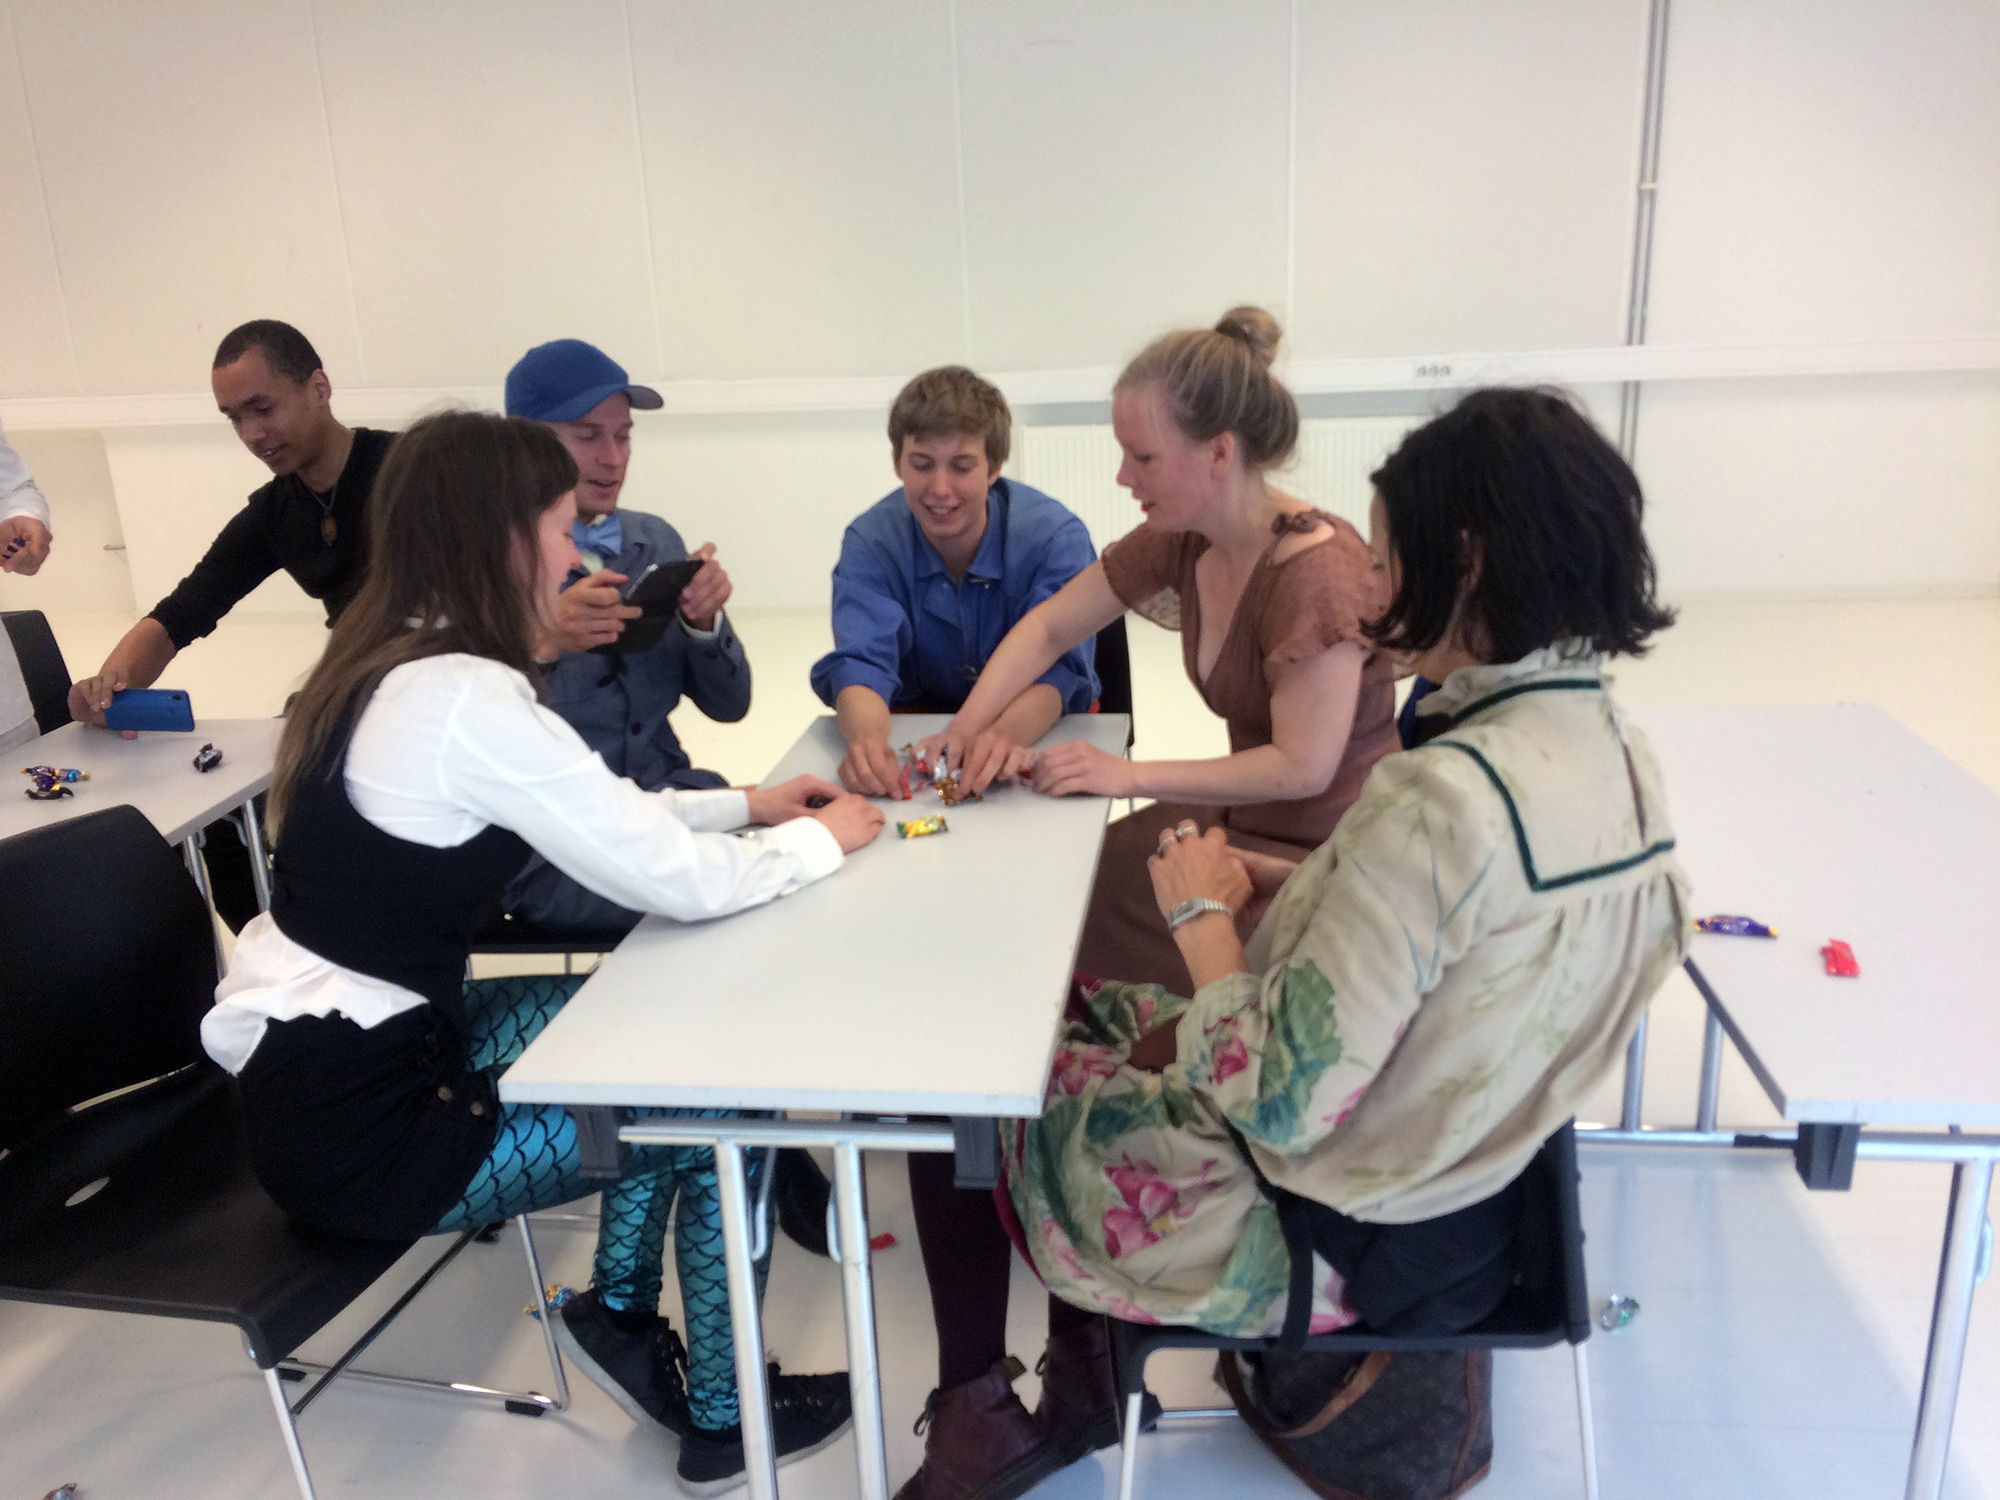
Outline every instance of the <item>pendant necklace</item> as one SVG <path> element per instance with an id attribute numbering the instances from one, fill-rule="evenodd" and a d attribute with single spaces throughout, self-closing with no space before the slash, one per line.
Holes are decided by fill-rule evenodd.
<path id="1" fill-rule="evenodd" d="M 338 529 L 333 514 L 333 508 L 337 492 L 338 478 L 324 497 L 306 485 L 308 493 L 318 504 L 322 511 L 322 520 L 319 529 L 325 544 L 330 547 L 334 544 L 338 534 Z M 301 478 L 302 486 L 305 481 Z"/>

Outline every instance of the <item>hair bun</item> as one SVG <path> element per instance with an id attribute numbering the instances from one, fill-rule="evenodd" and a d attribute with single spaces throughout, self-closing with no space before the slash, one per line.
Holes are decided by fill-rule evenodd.
<path id="1" fill-rule="evenodd" d="M 1261 308 L 1247 305 L 1231 308 L 1214 326 L 1214 331 L 1237 340 L 1247 345 L 1260 364 L 1268 368 L 1274 361 L 1282 336 L 1280 325 L 1270 313 Z"/>

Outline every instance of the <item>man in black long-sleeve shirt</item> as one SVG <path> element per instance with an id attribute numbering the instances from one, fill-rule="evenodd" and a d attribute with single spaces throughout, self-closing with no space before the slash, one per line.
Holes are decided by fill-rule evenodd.
<path id="1" fill-rule="evenodd" d="M 151 686 L 181 649 L 211 632 L 234 605 L 281 567 L 325 606 L 330 626 L 360 586 L 367 553 L 366 512 L 370 488 L 394 434 L 344 427 L 331 412 L 332 386 L 310 342 L 296 328 L 270 319 L 243 324 L 225 337 L 216 353 L 211 382 L 219 408 L 245 444 L 277 477 L 251 495 L 243 510 L 226 525 L 193 571 L 123 637 L 95 676 L 74 684 L 69 699 L 73 717 L 100 725 L 114 691 Z"/>
<path id="2" fill-rule="evenodd" d="M 73 718 L 102 726 L 113 692 L 154 684 L 181 649 L 212 632 L 225 614 L 281 567 L 326 608 L 329 627 L 359 589 L 367 560 L 366 512 L 370 490 L 394 434 L 343 426 L 332 413 L 331 384 L 311 343 L 294 327 L 274 320 L 257 320 L 238 327 L 224 338 L 213 361 L 212 386 L 219 407 L 247 448 L 277 477 L 251 494 L 244 508 L 226 525 L 193 570 L 118 642 L 96 675 L 74 684 L 68 701 Z M 234 930 L 256 912 L 247 854 L 225 820 L 208 828 L 208 862 L 218 910 Z"/>

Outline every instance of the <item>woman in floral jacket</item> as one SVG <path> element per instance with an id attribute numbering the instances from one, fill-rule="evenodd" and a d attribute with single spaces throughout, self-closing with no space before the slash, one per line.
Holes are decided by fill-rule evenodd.
<path id="1" fill-rule="evenodd" d="M 959 1306 L 984 1309 L 939 1328 L 941 1349 L 962 1368 L 981 1358 L 987 1373 L 932 1394 L 925 1462 L 903 1500 L 1006 1500 L 1118 1433 L 1102 1314 L 1244 1336 L 1276 1335 L 1285 1319 L 1291 1260 L 1264 1183 L 1311 1199 L 1355 1226 L 1416 1225 L 1441 1236 L 1476 1235 L 1544 1141 L 1617 1066 L 1635 1023 L 1688 944 L 1687 899 L 1657 767 L 1641 735 L 1625 722 L 1599 669 L 1604 655 L 1639 652 L 1672 615 L 1656 606 L 1635 476 L 1576 408 L 1554 393 L 1488 389 L 1412 434 L 1376 475 L 1371 544 L 1388 571 L 1393 601 L 1370 633 L 1441 687 L 1422 703 L 1423 745 L 1381 761 L 1332 838 L 1294 869 L 1232 851 L 1218 835 L 1168 829 L 1149 864 L 1158 903 L 1195 980 L 1192 998 L 1113 981 L 1080 987 L 1058 1049 L 1043 1116 L 1001 1125 L 1006 1181 L 990 1226 L 965 1224 L 951 1246 L 924 1245 L 933 1285 L 949 1277 Z M 1053 1297 L 1042 1407 L 1032 1418 L 1012 1394 L 1003 1357 L 1006 1284 L 974 1275 L 1003 1211 Z M 1340 1268 L 1315 1260 L 1310 1328 L 1322 1332 L 1356 1320 Z M 1282 884 L 1246 945 L 1234 921 Z"/>

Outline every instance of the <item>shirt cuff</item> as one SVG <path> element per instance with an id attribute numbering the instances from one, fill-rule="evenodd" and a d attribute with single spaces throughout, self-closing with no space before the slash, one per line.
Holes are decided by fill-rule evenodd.
<path id="1" fill-rule="evenodd" d="M 675 799 L 674 808 L 681 819 L 690 829 L 707 832 L 728 832 L 744 827 L 749 821 L 747 794 L 740 790 L 721 788 L 710 790 L 678 790 L 673 793 Z"/>
<path id="2" fill-rule="evenodd" d="M 840 693 L 850 686 L 863 686 L 873 691 L 893 708 L 897 692 L 901 684 L 897 676 L 883 671 L 871 663 L 849 659 L 836 667 L 829 677 L 830 695 L 824 700 L 831 706 L 836 706 Z"/>
<path id="3" fill-rule="evenodd" d="M 706 643 L 715 641 L 722 632 L 724 621 L 723 611 L 717 612 L 715 628 L 703 630 L 693 625 L 686 616 L 677 611 L 677 616 L 682 629 L 693 640 Z"/>
<path id="4" fill-rule="evenodd" d="M 768 830 L 766 836 L 797 858 L 803 867 L 807 881 L 820 879 L 837 871 L 845 860 L 838 841 L 827 827 L 817 819 L 807 816 L 789 820 Z"/>

